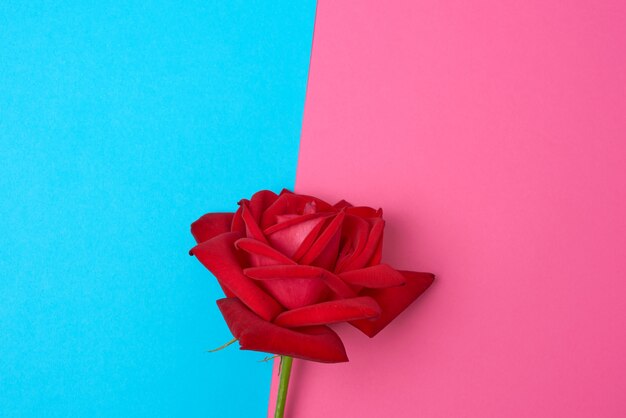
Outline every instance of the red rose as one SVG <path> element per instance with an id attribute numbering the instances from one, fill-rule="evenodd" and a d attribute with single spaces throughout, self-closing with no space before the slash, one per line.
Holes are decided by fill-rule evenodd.
<path id="1" fill-rule="evenodd" d="M 285 190 L 279 195 L 269 191 L 259 191 L 249 200 L 243 199 L 236 213 L 208 213 L 192 224 L 191 231 L 198 244 L 191 251 L 216 277 L 227 297 L 216 301 L 233 335 L 238 339 L 242 349 L 266 352 L 321 362 L 340 362 L 348 360 L 341 339 L 327 325 L 346 321 L 372 338 L 428 288 L 434 278 L 432 274 L 397 270 L 380 262 L 384 224 L 381 211 L 366 207 L 355 207 L 344 201 L 331 205 L 314 197 L 296 194 Z"/>

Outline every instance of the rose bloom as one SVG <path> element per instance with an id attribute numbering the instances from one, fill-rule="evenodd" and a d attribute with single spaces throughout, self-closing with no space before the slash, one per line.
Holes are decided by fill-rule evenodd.
<path id="1" fill-rule="evenodd" d="M 243 349 L 272 353 L 321 362 L 338 362 L 349 361 L 339 336 L 327 325 L 346 321 L 370 337 L 377 334 L 429 287 L 434 278 L 433 274 L 397 270 L 381 262 L 384 222 L 381 209 L 354 206 L 343 200 L 333 205 L 311 196 L 296 194 L 284 189 L 280 195 L 264 190 L 253 195 L 250 200 L 242 199 L 236 213 L 208 213 L 192 224 L 191 231 L 198 244 L 190 251 L 216 277 L 227 297 L 216 301 L 229 328 Z"/>

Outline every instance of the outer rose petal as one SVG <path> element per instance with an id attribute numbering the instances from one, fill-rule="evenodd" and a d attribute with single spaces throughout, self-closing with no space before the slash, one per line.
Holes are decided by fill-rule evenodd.
<path id="1" fill-rule="evenodd" d="M 286 266 L 274 265 L 276 266 L 257 267 L 244 269 L 244 274 L 249 277 L 255 279 L 262 280 L 262 286 L 269 293 L 287 309 L 293 309 L 317 303 L 324 299 L 328 294 L 328 288 L 320 278 L 308 274 L 308 271 L 301 269 L 296 265 Z M 275 271 L 277 273 L 272 278 L 271 273 Z M 296 274 L 299 272 L 305 273 L 303 275 Z M 270 275 L 264 273 L 269 271 Z M 255 276 L 255 272 L 259 273 Z"/>
<path id="2" fill-rule="evenodd" d="M 241 207 L 242 210 L 241 215 L 245 225 L 247 238 L 248 237 L 264 242 L 267 242 L 266 238 L 257 223 L 257 222 L 248 206 L 247 202 L 242 202 Z"/>
<path id="3" fill-rule="evenodd" d="M 261 266 L 279 264 L 297 264 L 292 260 L 283 254 L 275 249 L 264 243 L 250 238 L 241 238 L 235 242 L 235 247 L 245 251 L 251 256 L 252 266 Z"/>
<path id="4" fill-rule="evenodd" d="M 249 207 L 252 214 L 257 223 L 260 223 L 261 217 L 264 211 L 270 206 L 278 199 L 278 195 L 270 191 L 266 190 L 261 190 L 252 196 L 249 202 Z"/>
<path id="5" fill-rule="evenodd" d="M 207 213 L 191 224 L 191 232 L 197 243 L 200 243 L 210 239 L 217 235 L 230 231 L 232 221 L 234 213 Z"/>
<path id="6" fill-rule="evenodd" d="M 283 310 L 279 304 L 253 281 L 244 275 L 238 260 L 234 243 L 241 235 L 234 233 L 224 233 L 198 245 L 191 250 L 192 254 L 215 275 L 221 285 L 226 287 L 246 305 L 264 319 L 271 320 Z"/>
<path id="7" fill-rule="evenodd" d="M 375 251 L 370 260 L 366 265 L 369 266 L 374 266 L 380 264 L 382 257 L 383 237 L 382 234 L 379 240 Z"/>
<path id="8" fill-rule="evenodd" d="M 235 214 L 231 230 L 234 232 L 246 233 L 246 224 L 244 221 L 242 209 L 245 205 L 249 213 L 247 216 L 251 217 L 257 225 L 259 224 L 262 214 L 278 197 L 275 193 L 267 190 L 262 190 L 253 195 L 250 200 L 246 199 L 242 199 L 238 202 L 239 208 Z"/>
<path id="9" fill-rule="evenodd" d="M 367 266 L 371 259 L 377 255 L 377 250 L 379 253 L 382 248 L 379 244 L 383 236 L 384 224 L 384 220 L 375 217 L 372 221 L 372 226 L 368 236 L 366 244 L 361 253 L 354 255 L 343 267 L 342 271 L 357 269 Z"/>
<path id="10" fill-rule="evenodd" d="M 334 208 L 338 210 L 348 207 L 350 207 L 354 206 L 345 200 L 343 199 L 333 205 L 333 209 Z"/>
<path id="11" fill-rule="evenodd" d="M 246 228 L 242 215 L 242 210 L 241 205 L 234 214 L 231 226 L 231 232 L 236 232 L 242 234 L 240 235 L 245 235 L 246 233 Z"/>
<path id="12" fill-rule="evenodd" d="M 329 293 L 328 289 L 322 280 L 301 278 L 296 277 L 294 278 L 285 278 L 277 280 L 267 280 L 262 282 L 263 287 L 283 306 L 288 309 L 294 309 L 313 304 L 325 299 Z"/>
<path id="13" fill-rule="evenodd" d="M 357 216 L 361 218 L 382 218 L 382 208 L 374 209 L 370 207 L 362 206 L 358 206 L 356 207 L 350 207 L 346 210 L 348 214 Z"/>
<path id="14" fill-rule="evenodd" d="M 318 267 L 303 265 L 271 265 L 273 266 L 257 267 L 244 269 L 245 275 L 254 279 L 267 281 L 272 280 L 278 280 L 296 278 L 319 279 L 325 282 L 326 286 L 341 298 L 351 298 L 357 296 L 355 292 L 338 276 L 328 271 Z"/>
<path id="15" fill-rule="evenodd" d="M 216 301 L 223 315 L 228 326 L 232 333 L 239 341 L 241 349 L 266 352 L 290 356 L 313 361 L 329 363 L 344 362 L 348 361 L 345 349 L 340 339 L 330 328 L 322 326 L 318 327 L 303 328 L 296 331 L 280 327 L 262 319 L 248 309 L 237 298 L 229 298 Z"/>
<path id="16" fill-rule="evenodd" d="M 360 320 L 351 322 L 351 324 L 370 337 L 373 337 L 385 327 L 403 311 L 420 295 L 430 286 L 434 279 L 434 275 L 427 273 L 423 273 L 407 271 L 400 271 L 406 279 L 407 283 L 403 286 L 393 287 L 382 289 L 367 289 L 361 292 L 361 295 L 372 296 L 380 306 L 382 310 L 381 316 L 375 320 Z"/>
<path id="17" fill-rule="evenodd" d="M 356 270 L 349 271 L 339 274 L 339 277 L 347 283 L 353 285 L 371 288 L 383 288 L 402 285 L 406 283 L 406 280 L 402 274 L 388 265 L 386 264 L 380 264 L 378 265 Z"/>
<path id="18" fill-rule="evenodd" d="M 381 309 L 373 298 L 367 296 L 348 299 L 343 299 L 311 305 L 281 313 L 273 322 L 277 325 L 287 327 L 296 327 L 318 325 L 323 325 L 354 320 L 374 318 L 380 316 Z"/>
<path id="19" fill-rule="evenodd" d="M 365 220 L 356 216 L 348 214 L 344 221 L 342 229 L 342 247 L 340 250 L 335 270 L 337 272 L 343 272 L 346 266 L 350 264 L 352 259 L 356 257 L 362 252 L 366 245 L 370 227 L 369 223 Z"/>

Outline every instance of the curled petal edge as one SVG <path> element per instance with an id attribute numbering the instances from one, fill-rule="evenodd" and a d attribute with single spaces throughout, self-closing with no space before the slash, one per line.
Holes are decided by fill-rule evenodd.
<path id="1" fill-rule="evenodd" d="M 317 326 L 302 328 L 295 330 L 284 328 L 262 319 L 255 314 L 236 298 L 218 299 L 217 304 L 233 336 L 238 339 L 242 350 L 249 350 L 265 352 L 289 356 L 312 361 L 327 363 L 335 363 L 348 361 L 343 343 L 336 333 L 326 326 Z"/>
<path id="2" fill-rule="evenodd" d="M 372 297 L 379 305 L 382 309 L 382 313 L 378 319 L 370 320 L 360 320 L 349 322 L 355 327 L 368 336 L 373 337 L 381 331 L 399 315 L 431 285 L 434 279 L 434 275 L 430 273 L 426 273 L 407 271 L 399 271 L 406 278 L 406 284 L 402 286 L 392 287 L 381 289 L 365 289 L 359 295 Z"/>

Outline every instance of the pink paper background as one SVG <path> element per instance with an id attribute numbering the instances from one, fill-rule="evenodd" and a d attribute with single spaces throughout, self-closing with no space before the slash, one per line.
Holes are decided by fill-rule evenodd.
<path id="1" fill-rule="evenodd" d="M 296 361 L 287 406 L 288 417 L 625 417 L 626 409 L 626 1 L 568 1 L 333 1 L 321 0 L 318 9 L 296 187 L 297 192 L 383 207 L 387 224 L 384 260 L 399 268 L 432 271 L 439 277 L 431 289 L 372 341 L 348 326 L 336 327 L 345 343 L 351 363 L 328 365 Z"/>

